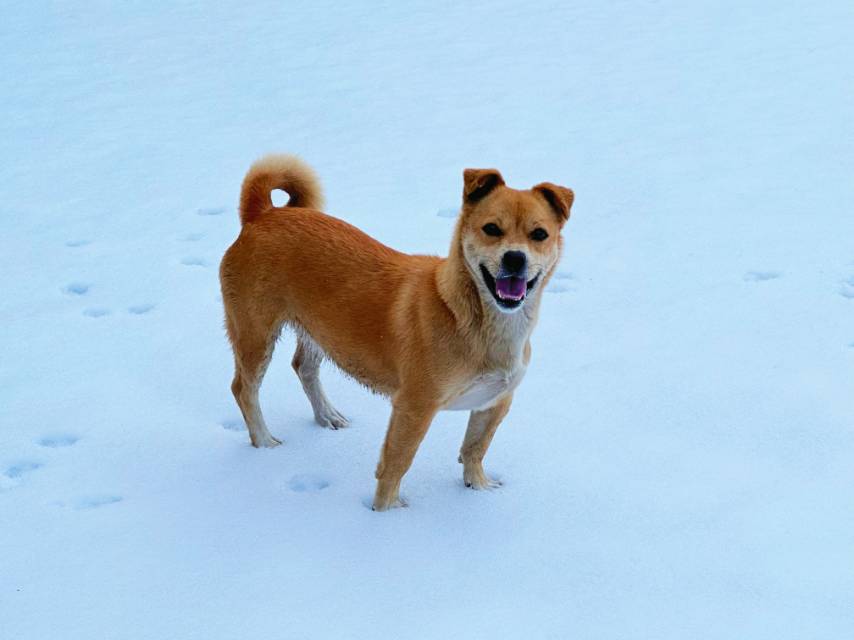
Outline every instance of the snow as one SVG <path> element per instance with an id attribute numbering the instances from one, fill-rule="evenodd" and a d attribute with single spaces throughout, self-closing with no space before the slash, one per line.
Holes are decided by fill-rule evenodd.
<path id="1" fill-rule="evenodd" d="M 362 3 L 9 3 L 0 35 L 0 185 L 0 318 L 0 636 L 11 638 L 556 638 L 850 638 L 854 632 L 854 215 L 854 39 L 854 4 L 844 1 L 755 2 Z M 451 411 L 438 416 L 402 486 L 411 507 L 379 515 L 368 510 L 389 405 L 325 366 L 327 393 L 353 424 L 342 431 L 318 429 L 289 362 L 294 340 L 283 338 L 261 393 L 267 422 L 286 445 L 266 452 L 252 449 L 229 391 L 231 358 L 222 325 L 216 266 L 239 228 L 235 208 L 240 182 L 251 161 L 268 151 L 298 152 L 317 169 L 327 191 L 328 210 L 403 251 L 445 253 L 458 206 L 463 167 L 498 167 L 513 187 L 549 180 L 572 187 L 577 196 L 560 271 L 546 292 L 528 373 L 486 459 L 486 471 L 505 481 L 500 491 L 467 491 L 456 458 L 467 416 Z"/>

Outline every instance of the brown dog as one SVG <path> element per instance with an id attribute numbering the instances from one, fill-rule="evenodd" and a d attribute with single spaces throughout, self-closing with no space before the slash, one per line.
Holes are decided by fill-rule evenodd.
<path id="1" fill-rule="evenodd" d="M 471 410 L 460 456 L 466 486 L 479 490 L 499 486 L 483 472 L 482 460 L 531 359 L 529 339 L 536 322 L 542 292 L 560 258 L 563 230 L 574 198 L 572 190 L 546 182 L 524 191 L 507 188 L 498 170 L 465 169 L 462 207 L 447 258 L 405 255 L 387 247 L 347 223 L 322 213 L 321 189 L 312 169 L 293 156 L 268 156 L 252 166 L 243 183 L 240 202 L 241 234 L 223 257 L 220 271 L 227 330 L 234 350 L 236 370 L 232 390 L 246 422 L 253 446 L 270 447 L 281 444 L 266 427 L 259 404 L 259 388 L 282 326 L 294 327 L 298 341 L 292 363 L 321 427 L 345 427 L 348 421 L 329 403 L 317 375 L 322 358 L 328 357 L 350 376 L 392 400 L 393 411 L 376 472 L 375 511 L 402 505 L 398 487 L 436 413 L 441 410 Z M 272 189 L 284 189 L 291 197 L 286 207 L 272 207 Z"/>

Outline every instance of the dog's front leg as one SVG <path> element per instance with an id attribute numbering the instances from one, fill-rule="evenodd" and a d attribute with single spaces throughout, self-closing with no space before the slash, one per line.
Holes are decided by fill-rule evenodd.
<path id="1" fill-rule="evenodd" d="M 512 400 L 512 394 L 508 394 L 500 399 L 494 406 L 482 411 L 472 411 L 458 461 L 464 465 L 464 482 L 466 486 L 477 490 L 494 488 L 499 487 L 501 483 L 486 476 L 482 465 L 482 461 L 499 425 L 509 410 Z"/>
<path id="2" fill-rule="evenodd" d="M 374 511 L 384 511 L 390 508 L 406 506 L 399 496 L 400 481 L 410 466 L 416 452 L 428 429 L 437 410 L 431 403 L 420 401 L 416 398 L 399 393 L 395 398 L 389 426 L 383 446 L 379 463 L 376 471 L 377 485 L 373 506 Z"/>

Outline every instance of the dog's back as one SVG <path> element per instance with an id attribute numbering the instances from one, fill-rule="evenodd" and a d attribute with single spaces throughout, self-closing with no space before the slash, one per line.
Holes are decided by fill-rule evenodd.
<path id="1" fill-rule="evenodd" d="M 430 285 L 438 258 L 405 255 L 375 240 L 352 225 L 314 209 L 323 203 L 320 185 L 312 170 L 295 156 L 268 156 L 251 167 L 243 183 L 240 202 L 241 234 L 223 257 L 220 272 L 228 332 L 239 353 L 259 351 L 271 341 L 271 333 L 277 333 L 287 323 L 308 334 L 341 369 L 379 392 L 391 393 L 397 385 L 397 364 L 393 318 L 396 292 L 404 291 L 403 280 L 417 280 L 419 272 Z M 274 207 L 270 197 L 271 189 L 284 189 L 291 197 L 286 207 Z"/>

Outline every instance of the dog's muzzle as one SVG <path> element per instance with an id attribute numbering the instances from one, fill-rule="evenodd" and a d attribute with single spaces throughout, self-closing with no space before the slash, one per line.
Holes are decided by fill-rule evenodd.
<path id="1" fill-rule="evenodd" d="M 507 255 L 513 253 L 522 253 L 520 252 L 508 252 L 502 260 L 502 265 L 497 276 L 493 276 L 484 265 L 480 265 L 481 274 L 488 289 L 501 309 L 506 310 L 515 310 L 521 306 L 529 292 L 533 290 L 539 280 L 539 274 L 529 281 L 526 277 L 527 273 L 526 261 L 519 263 L 518 258 L 511 257 L 508 265 Z M 508 266 L 517 267 L 512 270 L 508 269 Z"/>

